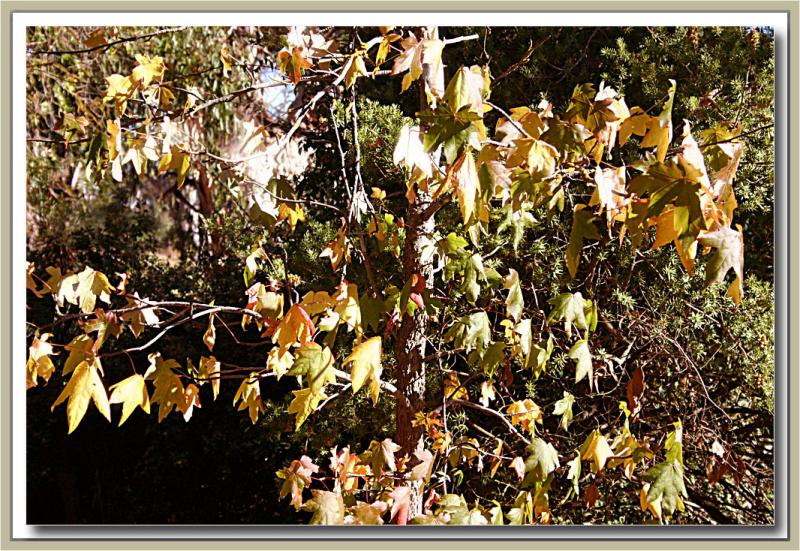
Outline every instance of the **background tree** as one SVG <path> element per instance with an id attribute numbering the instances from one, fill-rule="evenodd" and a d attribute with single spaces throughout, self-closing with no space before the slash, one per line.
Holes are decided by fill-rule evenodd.
<path id="1" fill-rule="evenodd" d="M 101 358 L 106 399 L 143 406 L 142 384 L 162 423 L 157 426 L 136 411 L 116 430 L 94 412 L 70 421 L 70 437 L 46 411 L 69 386 L 51 384 L 29 390 L 29 492 L 33 520 L 78 522 L 295 522 L 310 519 L 314 522 L 626 522 L 661 521 L 762 523 L 772 521 L 772 42 L 768 29 L 273 29 L 255 28 L 99 29 L 83 36 L 78 29 L 46 28 L 29 31 L 29 253 L 31 281 L 30 309 L 32 379 L 51 378 L 50 352 L 73 388 L 93 378 L 92 358 Z M 729 180 L 737 164 L 735 217 L 747 239 L 745 294 L 737 308 L 721 288 L 703 289 L 710 261 L 698 251 L 694 275 L 672 245 L 647 250 L 679 224 L 659 225 L 656 212 L 645 213 L 658 228 L 653 236 L 627 212 L 606 230 L 603 220 L 631 193 L 657 203 L 660 161 L 690 156 L 691 142 L 681 142 L 681 119 L 690 119 L 714 181 Z M 715 232 L 693 215 L 678 237 L 720 249 Z M 61 489 L 62 512 L 34 498 L 54 479 Z M 660 148 L 646 136 L 656 119 L 676 137 Z M 144 504 L 137 489 L 151 479 L 164 499 Z M 730 224 L 733 202 L 715 192 L 714 208 Z M 209 496 L 228 497 L 219 511 L 188 505 Z M 320 329 L 312 345 L 281 347 L 281 331 L 298 345 Z M 78 333 L 76 356 L 48 343 L 67 344 Z M 84 266 L 124 277 L 109 284 Z M 581 85 L 602 80 L 622 95 Z M 254 490 L 251 480 L 273 480 L 276 470 L 281 481 Z M 610 170 L 628 163 L 621 188 Z M 550 148 L 558 153 L 545 187 Z M 264 105 L 260 93 L 287 90 Z M 232 417 L 228 399 L 250 415 Z M 683 207 L 681 196 L 664 200 L 667 207 Z M 597 143 L 605 140 L 611 155 L 597 155 Z M 622 140 L 626 119 L 635 137 Z M 617 240 L 622 218 L 628 234 Z"/>

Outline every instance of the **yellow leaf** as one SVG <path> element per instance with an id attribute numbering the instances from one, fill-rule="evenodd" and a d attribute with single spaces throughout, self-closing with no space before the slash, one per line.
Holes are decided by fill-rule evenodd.
<path id="1" fill-rule="evenodd" d="M 141 407 L 148 415 L 150 412 L 150 401 L 143 375 L 135 374 L 110 387 L 112 391 L 109 401 L 110 404 L 122 403 L 122 415 L 119 424 L 120 427 L 136 408 Z"/>
<path id="2" fill-rule="evenodd" d="M 203 336 L 203 342 L 207 347 L 209 351 L 213 351 L 214 345 L 215 345 L 216 333 L 214 322 L 215 313 L 214 315 L 213 313 L 209 315 L 209 321 L 207 329 Z"/>
<path id="3" fill-rule="evenodd" d="M 362 334 L 361 317 L 357 285 L 344 281 L 337 287 L 336 304 L 334 311 L 339 317 L 340 321 L 346 324 L 349 331 L 354 331 L 358 337 Z"/>
<path id="4" fill-rule="evenodd" d="M 543 415 L 542 409 L 530 399 L 514 402 L 507 407 L 506 411 L 511 417 L 511 423 L 514 425 L 521 425 L 522 429 L 531 434 L 535 434 L 535 422 L 542 423 Z"/>
<path id="5" fill-rule="evenodd" d="M 330 296 L 326 291 L 311 291 L 306 294 L 301 302 L 301 305 L 308 314 L 310 316 L 314 317 L 327 310 L 336 306 L 336 300 Z"/>
<path id="6" fill-rule="evenodd" d="M 245 292 L 249 299 L 246 308 L 254 311 L 271 320 L 276 321 L 282 318 L 283 314 L 284 299 L 282 294 L 270 291 L 261 283 L 255 283 Z M 243 328 L 249 323 L 251 316 L 244 314 L 242 324 Z M 256 318 L 256 323 L 260 330 L 263 324 L 263 320 Z"/>
<path id="7" fill-rule="evenodd" d="M 104 103 L 114 102 L 117 115 L 124 115 L 126 110 L 127 102 L 132 96 L 135 90 L 134 84 L 130 78 L 119 74 L 113 74 L 105 78 L 108 84 L 106 94 L 103 100 Z"/>
<path id="8" fill-rule="evenodd" d="M 451 371 L 446 374 L 444 381 L 444 395 L 446 399 L 459 399 L 469 401 L 469 395 L 466 387 L 462 386 L 457 374 Z"/>
<path id="9" fill-rule="evenodd" d="M 296 391 L 292 391 L 295 396 L 288 409 L 288 413 L 296 413 L 296 431 L 301 426 L 308 417 L 316 408 L 320 401 L 328 397 L 322 393 L 313 394 L 310 388 L 306 388 Z"/>
<path id="10" fill-rule="evenodd" d="M 122 147 L 119 118 L 114 122 L 110 119 L 106 121 L 107 136 L 106 141 L 106 146 L 108 150 L 108 159 L 111 160 L 115 159 L 121 151 Z"/>
<path id="11" fill-rule="evenodd" d="M 612 457 L 614 454 L 606 439 L 599 430 L 594 430 L 586 439 L 580 449 L 581 459 L 592 461 L 592 472 L 597 473 L 603 470 L 609 457 Z"/>
<path id="12" fill-rule="evenodd" d="M 41 337 L 35 338 L 29 349 L 29 355 L 26 367 L 27 374 L 26 385 L 27 389 L 37 386 L 39 376 L 47 382 L 55 370 L 55 366 L 49 356 L 54 355 L 53 346 L 47 340 L 53 335 L 49 333 L 43 333 Z"/>
<path id="13" fill-rule="evenodd" d="M 238 412 L 247 409 L 252 423 L 255 424 L 258 418 L 259 413 L 264 414 L 266 411 L 261 398 L 258 373 L 252 372 L 242 382 L 235 395 L 233 403 L 234 407 L 239 401 Z"/>
<path id="14" fill-rule="evenodd" d="M 354 84 L 359 76 L 370 76 L 366 68 L 363 57 L 360 55 L 354 55 L 349 61 L 345 70 L 345 85 L 349 90 Z"/>
<path id="15" fill-rule="evenodd" d="M 220 54 L 220 59 L 222 63 L 223 67 L 223 76 L 228 76 L 228 72 L 230 71 L 232 67 L 231 62 L 232 60 L 230 56 L 229 51 L 227 44 L 222 46 Z"/>
<path id="16" fill-rule="evenodd" d="M 199 364 L 200 377 L 205 380 L 201 384 L 201 385 L 206 381 L 210 381 L 213 394 L 213 399 L 216 400 L 218 396 L 220 387 L 220 371 L 221 363 L 213 356 L 208 357 L 201 357 Z"/>
<path id="17" fill-rule="evenodd" d="M 165 86 L 160 86 L 159 105 L 160 109 L 168 109 L 172 104 L 175 98 L 175 96 L 171 89 Z"/>
<path id="18" fill-rule="evenodd" d="M 268 354 L 266 367 L 276 374 L 276 379 L 279 380 L 292 366 L 294 362 L 294 358 L 288 348 L 273 347 Z"/>
<path id="19" fill-rule="evenodd" d="M 131 81 L 142 88 L 146 88 L 155 79 L 160 78 L 164 75 L 165 65 L 163 59 L 159 56 L 155 56 L 151 58 L 147 55 L 142 55 L 138 54 L 135 56 L 137 65 L 133 70 L 131 77 Z"/>
<path id="20" fill-rule="evenodd" d="M 155 139 L 151 136 L 138 138 L 132 142 L 122 161 L 122 165 L 132 162 L 137 175 L 141 175 L 142 171 L 146 168 L 148 160 L 158 162 L 159 158 L 157 151 L 157 145 Z"/>
<path id="21" fill-rule="evenodd" d="M 155 312 L 155 308 L 147 307 L 149 298 L 140 299 L 138 293 L 134 293 L 133 298 L 126 297 L 127 303 L 125 309 L 134 308 L 120 315 L 121 319 L 128 322 L 132 333 L 138 337 L 146 326 L 157 326 L 160 320 Z"/>
<path id="22" fill-rule="evenodd" d="M 200 408 L 201 404 L 199 396 L 199 388 L 195 385 L 190 383 L 186 387 L 184 393 L 184 406 L 182 410 L 183 416 L 185 421 L 188 422 L 192 416 L 194 407 Z"/>
<path id="23" fill-rule="evenodd" d="M 654 502 L 648 502 L 647 497 L 651 483 L 645 483 L 640 491 L 640 504 L 642 511 L 650 511 L 656 519 L 661 519 L 662 513 L 661 502 L 663 495 L 660 495 Z"/>
<path id="24" fill-rule="evenodd" d="M 352 368 L 351 372 L 352 384 L 354 394 L 359 390 L 368 379 L 370 380 L 370 395 L 375 406 L 378 401 L 380 390 L 380 378 L 382 371 L 381 361 L 382 347 L 381 337 L 377 336 L 365 341 L 355 347 L 350 355 L 344 360 L 343 365 L 352 362 Z"/>
<path id="25" fill-rule="evenodd" d="M 278 212 L 277 223 L 287 220 L 293 233 L 298 222 L 299 221 L 305 221 L 305 214 L 301 204 L 297 204 L 293 207 L 290 207 L 287 203 L 283 202 L 278 206 Z"/>
<path id="26" fill-rule="evenodd" d="M 350 263 L 350 255 L 351 245 L 344 228 L 340 228 L 337 232 L 336 236 L 326 247 L 319 256 L 320 258 L 329 257 L 333 270 L 336 271 L 342 262 Z"/>
<path id="27" fill-rule="evenodd" d="M 291 307 L 277 327 L 272 338 L 273 343 L 277 344 L 282 348 L 287 348 L 291 346 L 300 346 L 305 343 L 311 341 L 314 331 L 314 325 L 306 312 L 301 305 L 296 304 Z"/>
<path id="28" fill-rule="evenodd" d="M 160 160 L 158 170 L 159 174 L 168 170 L 175 170 L 177 175 L 177 185 L 179 189 L 183 185 L 190 166 L 191 156 L 183 147 L 176 145 L 172 145 L 169 152 L 165 153 Z"/>
<path id="29" fill-rule="evenodd" d="M 81 309 L 84 313 L 90 313 L 94 311 L 97 298 L 110 305 L 110 294 L 114 289 L 109 282 L 105 275 L 88 267 L 78 275 L 78 285 L 75 293 Z"/>
<path id="30" fill-rule="evenodd" d="M 93 401 L 98 410 L 110 422 L 110 409 L 106 392 L 95 363 L 90 364 L 84 360 L 75 369 L 69 381 L 51 408 L 52 410 L 64 401 L 68 399 L 67 407 L 68 433 L 72 433 L 79 424 L 87 411 L 89 402 Z"/>
<path id="31" fill-rule="evenodd" d="M 151 402 L 159 405 L 158 418 L 159 424 L 173 410 L 184 412 L 186 408 L 185 388 L 179 376 L 171 370 L 181 366 L 174 360 L 163 360 L 158 353 L 150 355 L 151 366 L 145 375 L 146 379 L 153 371 L 154 391 Z"/>

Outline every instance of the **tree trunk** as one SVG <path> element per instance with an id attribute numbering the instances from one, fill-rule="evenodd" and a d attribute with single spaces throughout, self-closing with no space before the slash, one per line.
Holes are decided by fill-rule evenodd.
<path id="1" fill-rule="evenodd" d="M 424 309 L 418 309 L 413 316 L 404 316 L 399 329 L 396 341 L 397 373 L 397 387 L 400 395 L 396 402 L 396 441 L 402 448 L 403 453 L 410 454 L 423 448 L 423 439 L 424 431 L 422 426 L 411 426 L 415 413 L 424 411 L 426 383 L 426 368 L 424 362 L 428 317 Z M 404 277 L 407 281 L 416 273 L 425 278 L 426 285 L 430 285 L 432 278 L 432 264 L 422 262 L 422 253 L 426 242 L 433 229 L 434 221 L 432 216 L 423 221 L 422 214 L 431 202 L 429 193 L 418 192 L 416 199 L 407 210 L 406 238 L 403 257 Z M 422 513 L 422 489 L 420 483 L 412 483 L 409 519 Z"/>
<path id="2" fill-rule="evenodd" d="M 413 316 L 404 316 L 399 329 L 395 346 L 397 362 L 397 386 L 399 394 L 396 404 L 396 441 L 402 448 L 402 453 L 409 454 L 423 449 L 424 427 L 411 425 L 416 413 L 425 411 L 426 367 L 424 363 L 428 317 L 424 309 L 418 309 Z M 425 259 L 423 255 L 434 228 L 434 216 L 424 214 L 432 201 L 430 192 L 417 189 L 415 201 L 410 203 L 406 212 L 406 236 L 403 255 L 403 273 L 405 281 L 409 281 L 416 273 L 423 277 L 427 288 L 432 288 L 433 266 L 429 259 Z M 443 92 L 444 77 L 442 63 L 433 68 L 424 66 L 421 102 L 424 109 L 427 105 L 425 85 L 439 93 Z M 424 501 L 422 481 L 410 482 L 411 490 L 409 519 L 422 514 Z M 438 27 L 426 27 L 425 38 L 438 38 Z M 438 150 L 434 156 L 438 164 Z"/>

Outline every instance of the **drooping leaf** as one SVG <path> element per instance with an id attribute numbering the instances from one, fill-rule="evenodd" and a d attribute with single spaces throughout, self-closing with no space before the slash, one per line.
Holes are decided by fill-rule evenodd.
<path id="1" fill-rule="evenodd" d="M 216 331 L 214 321 L 215 314 L 213 313 L 209 315 L 208 326 L 203 336 L 203 341 L 206 346 L 210 352 L 212 352 L 215 344 L 216 338 Z"/>
<path id="2" fill-rule="evenodd" d="M 110 422 L 110 409 L 107 395 L 98 371 L 99 361 L 91 363 L 82 360 L 75 368 L 69 381 L 52 406 L 51 410 L 68 399 L 67 408 L 68 434 L 72 433 L 80 423 L 86 413 L 90 401 L 94 402 L 96 409 Z"/>
<path id="3" fill-rule="evenodd" d="M 601 237 L 594 223 L 596 219 L 585 205 L 577 204 L 573 212 L 573 224 L 566 252 L 566 259 L 567 265 L 570 275 L 574 280 L 576 276 L 585 239 L 600 239 Z"/>
<path id="4" fill-rule="evenodd" d="M 29 389 L 38 385 L 39 376 L 47 383 L 55 370 L 55 367 L 50 357 L 55 354 L 52 344 L 47 341 L 53 335 L 49 333 L 45 333 L 40 336 L 35 338 L 29 349 L 29 353 L 26 368 L 26 388 Z"/>
<path id="5" fill-rule="evenodd" d="M 172 369 L 179 369 L 180 365 L 174 360 L 163 360 L 159 353 L 149 355 L 151 365 L 145 374 L 145 379 L 152 377 L 154 384 L 154 391 L 150 402 L 159 405 L 158 418 L 159 424 L 173 410 L 183 413 L 186 409 L 186 400 L 185 389 L 180 377 Z"/>
<path id="6" fill-rule="evenodd" d="M 264 414 L 266 410 L 261 397 L 258 373 L 252 372 L 241 383 L 233 399 L 233 406 L 239 404 L 237 410 L 241 411 L 247 408 L 250 419 L 253 424 L 257 422 L 259 414 Z"/>
<path id="7" fill-rule="evenodd" d="M 588 376 L 590 387 L 592 386 L 593 367 L 592 362 L 592 356 L 586 339 L 582 339 L 574 344 L 568 353 L 568 357 L 576 361 L 576 372 L 575 383 L 579 382 L 584 378 Z"/>
<path id="8" fill-rule="evenodd" d="M 216 400 L 218 396 L 220 387 L 221 363 L 213 356 L 207 357 L 203 356 L 200 360 L 199 365 L 199 370 L 200 384 L 210 381 L 214 400 Z"/>
<path id="9" fill-rule="evenodd" d="M 350 251 L 352 247 L 343 227 L 339 228 L 335 237 L 323 250 L 318 257 L 322 258 L 326 257 L 330 259 L 332 268 L 335 272 L 341 264 L 350 262 Z"/>
<path id="10" fill-rule="evenodd" d="M 592 472 L 597 473 L 601 472 L 605 466 L 608 459 L 614 455 L 614 453 L 609 445 L 605 436 L 598 430 L 595 430 L 588 435 L 580 449 L 581 459 L 591 461 L 591 465 Z"/>
<path id="11" fill-rule="evenodd" d="M 481 288 L 478 280 L 480 279 L 487 283 L 486 273 L 481 257 L 477 252 L 464 261 L 464 279 L 462 287 L 466 294 L 467 298 L 471 304 L 475 304 L 479 296 Z"/>
<path id="12" fill-rule="evenodd" d="M 705 285 L 708 286 L 723 281 L 729 270 L 733 270 L 736 276 L 735 280 L 729 287 L 728 293 L 739 305 L 743 292 L 743 270 L 744 266 L 743 241 L 741 230 L 737 231 L 729 227 L 722 227 L 715 231 L 702 234 L 698 239 L 702 246 L 716 248 L 715 252 L 706 265 L 706 274 Z"/>
<path id="13" fill-rule="evenodd" d="M 564 390 L 564 397 L 555 403 L 553 413 L 555 415 L 561 415 L 560 425 L 564 431 L 568 431 L 569 422 L 573 419 L 573 414 L 572 407 L 574 403 L 574 396 L 570 393 Z"/>
<path id="14" fill-rule="evenodd" d="M 684 473 L 682 465 L 676 461 L 665 461 L 650 468 L 644 475 L 644 479 L 651 483 L 646 495 L 647 504 L 660 503 L 660 509 L 671 514 L 677 509 L 683 510 L 683 502 L 681 497 L 688 497 L 684 482 Z"/>
<path id="15" fill-rule="evenodd" d="M 518 274 L 516 270 L 510 268 L 508 276 L 504 278 L 504 287 L 509 290 L 506 302 L 507 311 L 509 315 L 515 322 L 519 322 L 524 306 L 524 302 Z"/>
<path id="16" fill-rule="evenodd" d="M 135 374 L 110 387 L 112 392 L 108 402 L 111 404 L 122 403 L 122 413 L 119 424 L 120 427 L 133 412 L 137 406 L 148 414 L 150 413 L 150 401 L 143 375 Z"/>
<path id="17" fill-rule="evenodd" d="M 311 485 L 311 475 L 319 472 L 319 466 L 315 465 L 308 456 L 303 455 L 300 460 L 293 460 L 289 467 L 279 470 L 276 474 L 280 479 L 284 480 L 279 493 L 279 499 L 283 499 L 286 495 L 291 495 L 292 498 L 290 503 L 299 511 L 303 504 L 302 495 L 302 490 L 306 487 Z"/>
<path id="18" fill-rule="evenodd" d="M 321 400 L 328 398 L 323 393 L 316 394 L 312 393 L 310 387 L 295 391 L 291 391 L 295 396 L 288 409 L 288 413 L 292 413 L 296 414 L 296 429 L 297 431 L 311 413 L 315 410 Z"/>
<path id="19" fill-rule="evenodd" d="M 432 473 L 434 457 L 432 453 L 428 450 L 420 450 L 414 452 L 415 457 L 419 460 L 419 464 L 412 468 L 411 475 L 411 480 L 414 481 L 423 480 L 425 485 L 427 485 Z"/>
<path id="20" fill-rule="evenodd" d="M 432 175 L 433 164 L 428 154 L 424 148 L 420 130 L 418 126 L 412 127 L 408 125 L 404 125 L 401 130 L 397 144 L 394 150 L 393 159 L 394 164 L 398 166 L 402 164 L 407 167 L 410 171 L 418 170 L 426 177 L 430 178 Z"/>
<path id="21" fill-rule="evenodd" d="M 396 519 L 396 524 L 401 525 L 407 524 L 409 515 L 410 504 L 411 488 L 407 486 L 398 486 L 393 489 L 390 495 L 393 501 L 390 518 L 391 521 Z"/>
<path id="22" fill-rule="evenodd" d="M 377 336 L 365 341 L 354 347 L 351 354 L 343 361 L 343 366 L 352 362 L 351 374 L 353 391 L 355 394 L 368 379 L 370 382 L 370 395 L 373 401 L 373 405 L 377 405 L 380 391 L 380 378 L 382 371 L 381 361 L 382 347 L 381 337 Z"/>

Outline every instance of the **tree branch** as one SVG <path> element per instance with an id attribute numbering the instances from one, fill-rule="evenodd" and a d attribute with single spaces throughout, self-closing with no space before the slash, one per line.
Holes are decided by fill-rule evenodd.
<path id="1" fill-rule="evenodd" d="M 188 26 L 172 27 L 153 32 L 119 39 L 115 41 L 88 48 L 72 50 L 59 50 L 51 51 L 41 50 L 30 52 L 30 55 L 55 55 L 78 54 L 85 54 L 100 50 L 106 50 L 124 43 L 148 39 L 160 35 L 177 32 L 185 30 Z"/>

